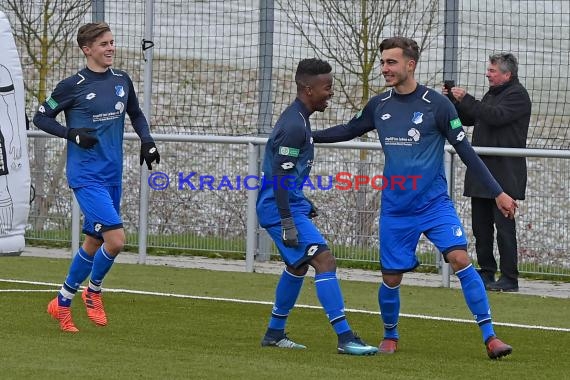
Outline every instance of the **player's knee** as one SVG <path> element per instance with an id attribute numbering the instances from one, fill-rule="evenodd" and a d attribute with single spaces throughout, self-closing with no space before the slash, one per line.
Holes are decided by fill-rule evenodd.
<path id="1" fill-rule="evenodd" d="M 305 276 L 308 270 L 309 266 L 310 265 L 306 264 L 296 268 L 289 266 L 287 266 L 287 272 L 288 272 L 296 276 Z"/>
<path id="2" fill-rule="evenodd" d="M 382 282 L 387 286 L 391 288 L 395 288 L 399 286 L 400 285 L 403 278 L 403 274 L 394 274 L 382 273 Z"/>
<path id="3" fill-rule="evenodd" d="M 90 256 L 93 256 L 102 244 L 103 240 L 98 239 L 94 237 L 87 235 L 86 235 L 85 239 L 82 245 L 83 250 Z"/>
<path id="4" fill-rule="evenodd" d="M 125 241 L 125 235 L 123 229 L 118 229 L 116 230 L 108 231 L 104 233 L 105 251 L 114 256 L 118 255 L 122 251 L 124 247 Z"/>
<path id="5" fill-rule="evenodd" d="M 451 266 L 455 270 L 453 271 L 458 271 L 462 269 L 467 267 L 467 266 L 472 263 L 466 251 L 460 250 L 454 250 L 456 251 L 449 252 L 446 257 Z"/>
<path id="6" fill-rule="evenodd" d="M 125 244 L 118 241 L 111 241 L 107 242 L 106 240 L 104 248 L 106 252 L 110 254 L 111 256 L 115 256 L 119 254 L 122 250 Z"/>
<path id="7" fill-rule="evenodd" d="M 311 264 L 315 269 L 316 273 L 332 272 L 336 272 L 336 260 L 334 256 L 331 251 L 327 249 L 326 251 L 321 252 L 317 255 L 311 260 Z"/>

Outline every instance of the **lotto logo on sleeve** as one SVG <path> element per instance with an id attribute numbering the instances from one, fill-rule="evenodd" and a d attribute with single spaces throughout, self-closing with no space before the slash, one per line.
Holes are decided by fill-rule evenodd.
<path id="1" fill-rule="evenodd" d="M 279 154 L 284 156 L 297 157 L 299 156 L 299 150 L 300 149 L 281 146 L 279 148 Z"/>
<path id="2" fill-rule="evenodd" d="M 450 124 L 452 129 L 462 128 L 462 124 L 459 118 L 456 118 L 452 120 L 451 119 Z"/>

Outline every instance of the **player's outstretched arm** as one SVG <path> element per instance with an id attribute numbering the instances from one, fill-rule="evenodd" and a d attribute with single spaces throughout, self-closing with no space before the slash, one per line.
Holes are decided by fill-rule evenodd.
<path id="1" fill-rule="evenodd" d="M 348 124 L 339 125 L 322 130 L 312 132 L 313 142 L 316 143 L 332 143 L 352 140 L 357 137 L 363 135 L 357 129 L 351 128 L 350 123 Z"/>
<path id="2" fill-rule="evenodd" d="M 374 122 L 374 114 L 373 110 L 379 101 L 379 97 L 374 97 L 368 102 L 366 106 L 347 123 L 339 125 L 322 130 L 316 131 L 312 131 L 313 143 L 333 143 L 351 140 L 375 129 Z"/>

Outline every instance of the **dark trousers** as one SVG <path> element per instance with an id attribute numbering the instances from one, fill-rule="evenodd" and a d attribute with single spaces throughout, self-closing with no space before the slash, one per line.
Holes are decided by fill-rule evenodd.
<path id="1" fill-rule="evenodd" d="M 471 199 L 472 209 L 472 227 L 475 239 L 475 244 L 478 263 L 482 272 L 495 274 L 497 270 L 497 263 L 493 255 L 494 237 L 494 231 L 496 226 L 497 234 L 497 243 L 500 259 L 500 267 L 501 276 L 514 280 L 518 280 L 518 253 L 515 220 L 507 218 L 500 212 L 494 199 L 478 198 L 474 197 Z"/>

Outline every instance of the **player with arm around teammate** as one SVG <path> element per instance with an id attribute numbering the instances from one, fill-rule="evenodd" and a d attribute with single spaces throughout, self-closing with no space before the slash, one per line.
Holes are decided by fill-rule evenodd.
<path id="1" fill-rule="evenodd" d="M 281 114 L 270 136 L 265 152 L 262 181 L 256 207 L 260 225 L 265 228 L 274 241 L 286 266 L 276 287 L 275 300 L 267 330 L 261 343 L 262 347 L 275 347 L 295 349 L 305 349 L 304 345 L 294 342 L 285 333 L 285 327 L 288 315 L 294 306 L 310 264 L 315 270 L 315 285 L 318 298 L 338 338 L 337 352 L 342 354 L 359 355 L 374 355 L 378 349 L 365 343 L 354 334 L 345 316 L 343 298 L 336 272 L 336 261 L 325 240 L 310 219 L 310 215 L 314 213 L 314 208 L 302 192 L 302 181 L 309 176 L 314 157 L 314 149 L 309 118 L 315 111 L 323 112 L 327 108 L 328 102 L 333 95 L 333 85 L 332 68 L 327 62 L 317 59 L 304 59 L 299 62 L 295 77 L 297 88 L 297 98 Z"/>
<path id="2" fill-rule="evenodd" d="M 83 231 L 85 239 L 72 261 L 66 278 L 57 296 L 48 305 L 48 313 L 59 322 L 60 330 L 67 332 L 78 332 L 70 313 L 71 302 L 82 283 L 89 277 L 88 287 L 81 294 L 90 320 L 100 327 L 108 323 L 101 296 L 101 283 L 125 244 L 125 236 L 120 211 L 120 201 L 122 189 L 123 141 L 125 113 L 129 115 L 134 128 L 141 140 L 140 163 L 145 162 L 150 170 L 152 162 L 159 163 L 160 157 L 150 133 L 148 123 L 141 109 L 131 80 L 126 72 L 112 68 L 115 46 L 112 32 L 105 22 L 86 24 L 79 28 L 77 38 L 78 45 L 86 57 L 86 67 L 58 84 L 50 96 L 39 108 L 33 120 L 37 127 L 51 134 L 68 140 L 66 173 L 68 182 L 84 215 Z M 56 117 L 62 110 L 65 114 L 66 128 L 57 121 Z"/>
<path id="3" fill-rule="evenodd" d="M 474 151 L 466 138 L 455 108 L 446 97 L 418 83 L 413 76 L 419 57 L 419 48 L 415 41 L 402 37 L 387 38 L 380 44 L 382 73 L 390 90 L 371 98 L 364 108 L 348 123 L 313 133 L 314 143 L 329 143 L 349 140 L 376 129 L 385 154 L 384 179 L 398 178 L 399 182 L 386 187 L 382 193 L 379 236 L 381 264 L 383 280 L 379 287 L 378 300 L 384 327 L 384 335 L 379 347 L 379 353 L 390 354 L 397 350 L 399 337 L 398 324 L 400 305 L 400 285 L 404 273 L 415 269 L 419 264 L 415 251 L 421 234 L 425 235 L 439 250 L 458 276 L 466 302 L 478 325 L 489 357 L 493 359 L 511 354 L 512 348 L 498 339 L 493 328 L 488 300 L 482 280 L 472 265 L 467 252 L 467 242 L 464 230 L 448 194 L 443 161 L 445 140 L 453 145 L 459 156 L 493 194 L 499 209 L 507 217 L 513 217 L 517 206 L 516 202 L 504 192 Z"/>

